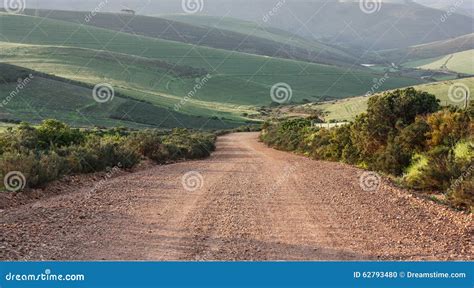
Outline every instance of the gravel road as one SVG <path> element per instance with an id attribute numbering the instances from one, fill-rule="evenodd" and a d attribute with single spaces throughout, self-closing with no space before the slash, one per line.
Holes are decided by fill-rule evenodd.
<path id="1" fill-rule="evenodd" d="M 92 182 L 62 194 L 4 210 L 0 214 L 0 259 L 55 260 L 359 260 L 367 259 L 418 260 L 474 260 L 472 248 L 474 232 L 472 216 L 414 196 L 384 180 L 371 182 L 377 189 L 370 191 L 359 182 L 367 172 L 344 164 L 316 161 L 300 156 L 271 149 L 258 142 L 256 133 L 230 134 L 219 138 L 217 151 L 209 159 L 162 166 L 155 166 L 132 173 L 124 173 L 103 181 Z"/>

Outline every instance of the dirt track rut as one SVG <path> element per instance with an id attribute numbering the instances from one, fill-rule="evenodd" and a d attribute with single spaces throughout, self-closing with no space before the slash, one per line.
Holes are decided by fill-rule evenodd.
<path id="1" fill-rule="evenodd" d="M 91 197 L 86 197 L 93 187 L 84 187 L 71 192 L 0 212 L 0 259 L 73 260 L 346 260 L 373 259 L 473 259 L 472 244 L 473 231 L 472 216 L 415 197 L 383 180 L 377 191 L 367 192 L 360 187 L 359 178 L 365 172 L 344 164 L 315 161 L 299 156 L 271 149 L 258 142 L 255 132 L 223 136 L 219 139 L 217 151 L 209 159 L 155 167 L 107 180 Z M 185 190 L 182 181 L 183 175 L 191 171 L 198 172 L 197 180 L 203 187 L 195 191 Z"/>

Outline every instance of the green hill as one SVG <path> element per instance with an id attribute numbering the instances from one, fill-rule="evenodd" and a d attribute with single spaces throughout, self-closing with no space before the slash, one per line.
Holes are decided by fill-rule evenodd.
<path id="1" fill-rule="evenodd" d="M 442 17 L 445 12 L 420 5 L 412 1 L 396 0 L 382 0 L 382 6 L 374 13 L 368 14 L 361 11 L 358 0 L 295 0 L 291 1 L 263 0 L 205 0 L 201 14 L 218 17 L 230 17 L 255 22 L 260 25 L 275 27 L 301 36 L 310 40 L 318 40 L 346 47 L 359 47 L 370 50 L 377 50 L 407 47 L 446 39 L 472 33 L 472 18 L 455 13 L 442 22 Z M 103 11 L 120 11 L 121 5 L 125 2 L 140 14 L 151 15 L 158 15 L 183 13 L 182 1 L 172 0 L 162 0 L 158 1 L 109 1 Z M 67 1 L 38 1 L 29 1 L 29 7 L 33 8 L 37 5 L 57 10 L 79 10 L 92 11 L 98 4 L 98 0 L 69 0 Z M 275 8 L 274 17 L 268 15 Z M 449 3 L 450 8 L 455 3 Z"/>
<path id="2" fill-rule="evenodd" d="M 284 82 L 291 86 L 293 92 L 291 102 L 296 103 L 345 98 L 366 93 L 382 75 L 368 69 L 346 68 L 247 54 L 136 35 L 62 21 L 30 16 L 0 14 L 0 37 L 6 42 L 0 43 L 0 60 L 4 62 L 84 84 L 90 88 L 100 83 L 110 83 L 123 98 L 139 102 L 140 109 L 133 117 L 127 109 L 136 106 L 129 103 L 120 106 L 128 108 L 115 113 L 113 119 L 130 116 L 131 121 L 147 125 L 160 125 L 160 117 L 179 106 L 178 113 L 166 118 L 186 119 L 184 125 L 199 126 L 201 122 L 196 120 L 210 121 L 213 127 L 224 121 L 234 125 L 236 120 L 241 123 L 259 107 L 272 104 L 270 95 L 271 87 L 277 83 Z M 391 89 L 421 83 L 418 79 L 398 77 L 392 74 L 380 89 Z M 68 103 L 60 92 L 54 101 L 61 103 Z M 195 88 L 209 73 L 210 78 L 200 89 Z M 188 97 L 192 91 L 197 92 L 192 97 Z"/>
<path id="3" fill-rule="evenodd" d="M 452 38 L 467 34 L 472 32 L 472 17 L 454 13 L 442 21 L 443 12 L 409 1 L 396 1 L 382 0 L 380 5 L 374 5 L 376 9 L 373 13 L 365 13 L 360 9 L 359 0 L 332 1 L 322 0 L 281 1 L 269 0 L 206 0 L 204 13 L 211 16 L 221 17 L 225 16 L 255 22 L 264 26 L 275 27 L 301 36 L 311 40 L 316 39 L 346 47 L 357 47 L 370 50 L 378 50 L 400 48 Z M 182 13 L 178 4 L 174 9 L 157 9 L 159 14 L 174 13 Z M 266 17 L 274 7 L 278 7 L 274 17 Z M 177 2 L 171 0 L 159 2 Z"/>
<path id="4" fill-rule="evenodd" d="M 445 70 L 459 73 L 466 74 L 474 75 L 474 49 L 447 55 L 440 57 L 409 62 L 404 64 L 403 66 L 416 68 L 428 70 Z"/>
<path id="5" fill-rule="evenodd" d="M 199 26 L 203 26 L 213 30 L 231 31 L 245 35 L 250 35 L 279 43 L 283 43 L 287 46 L 300 48 L 308 55 L 316 59 L 314 62 L 336 64 L 340 65 L 355 64 L 360 63 L 360 60 L 356 57 L 338 47 L 333 46 L 315 40 L 311 41 L 307 40 L 302 37 L 280 29 L 260 25 L 254 22 L 225 17 L 217 17 L 188 14 L 177 14 L 173 15 L 163 15 L 160 17 Z M 288 51 L 288 47 L 282 50 L 291 55 L 292 51 Z"/>
<path id="6" fill-rule="evenodd" d="M 108 51 L 130 56 L 136 56 L 146 59 L 160 60 L 172 65 L 203 69 L 204 73 L 210 73 L 220 78 L 235 78 L 237 82 L 250 85 L 253 83 L 268 90 L 273 84 L 286 80 L 296 91 L 301 90 L 300 99 L 310 96 L 330 96 L 336 98 L 346 97 L 365 91 L 372 81 L 379 76 L 368 70 L 357 69 L 349 70 L 325 65 L 311 64 L 296 61 L 238 53 L 140 36 L 133 36 L 126 33 L 117 33 L 113 31 L 59 21 L 27 16 L 9 15 L 1 15 L 0 20 L 0 35 L 10 42 L 17 43 L 80 48 Z M 271 101 L 266 90 L 264 100 L 253 95 L 243 99 L 235 99 L 231 100 L 241 104 L 269 104 Z M 393 77 L 388 83 L 389 86 L 399 86 L 409 82 L 417 82 L 411 79 Z M 18 61 L 30 58 L 23 57 L 13 49 L 10 56 L 18 56 Z M 83 66 L 96 60 L 88 56 L 90 61 L 82 62 Z M 72 56 L 65 52 L 54 56 Z M 351 74 L 355 74 L 359 80 L 355 82 Z M 242 97 L 241 92 L 236 89 L 235 94 Z M 41 54 L 55 54 L 54 50 Z M 334 85 L 337 79 L 341 85 Z M 119 67 L 121 61 L 115 61 Z M 33 61 L 23 61 L 27 64 Z"/>
<path id="7" fill-rule="evenodd" d="M 322 110 L 328 113 L 326 120 L 335 120 L 337 121 L 354 120 L 356 116 L 366 111 L 369 97 L 355 97 L 347 99 L 317 104 L 307 104 L 300 107 L 307 109 L 317 109 Z M 436 96 L 440 100 L 442 105 L 450 105 L 461 106 L 465 104 L 461 101 L 455 103 L 449 96 L 449 91 L 452 86 L 459 83 L 466 85 L 471 93 L 474 91 L 474 77 L 469 78 L 459 79 L 454 80 L 437 82 L 415 86 L 416 89 L 430 93 Z"/>
<path id="8" fill-rule="evenodd" d="M 86 12 L 45 10 L 25 10 L 25 14 L 81 24 L 143 36 L 180 42 L 215 48 L 260 55 L 320 63 L 347 66 L 358 62 L 357 58 L 335 48 L 316 42 L 310 43 L 295 35 L 275 29 L 273 32 L 261 33 L 262 29 L 243 29 L 240 24 L 245 21 L 233 20 L 225 20 L 219 21 L 213 17 L 207 22 L 217 21 L 227 24 L 211 27 L 207 25 L 202 25 L 201 20 L 195 23 L 186 20 L 190 18 L 195 19 L 195 17 L 176 17 L 176 20 L 136 15 L 105 13 L 98 13 L 92 17 L 85 17 Z"/>
<path id="9" fill-rule="evenodd" d="M 455 53 L 474 49 L 474 34 L 473 33 L 446 40 L 414 46 L 402 49 L 398 49 L 382 51 L 377 52 L 379 56 L 386 61 L 398 63 L 403 63 L 407 62 L 440 57 L 444 57 L 447 55 Z"/>
<path id="10" fill-rule="evenodd" d="M 215 129 L 221 129 L 235 127 L 243 123 L 197 117 L 174 112 L 170 110 L 158 107 L 147 102 L 128 98 L 116 91 L 112 101 L 101 104 L 95 101 L 93 97 L 93 89 L 89 85 L 11 65 L 0 63 L 0 114 L 0 122 L 15 123 L 22 121 L 33 123 L 38 123 L 45 119 L 54 118 L 78 127 L 102 126 L 109 127 L 123 126 L 135 128 L 168 128 L 181 127 Z"/>

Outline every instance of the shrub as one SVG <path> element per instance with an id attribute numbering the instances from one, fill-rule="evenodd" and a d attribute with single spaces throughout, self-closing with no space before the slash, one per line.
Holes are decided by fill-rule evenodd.
<path id="1" fill-rule="evenodd" d="M 446 192 L 457 178 L 462 177 L 464 171 L 472 169 L 474 124 L 472 120 L 474 108 L 473 104 L 467 109 L 448 108 L 440 111 L 439 101 L 432 95 L 409 88 L 386 93 L 369 99 L 368 112 L 358 116 L 351 125 L 330 129 L 312 129 L 308 119 L 297 119 L 267 122 L 263 126 L 261 140 L 273 147 L 284 150 L 299 151 L 316 159 L 336 161 L 341 161 L 373 170 L 380 171 L 397 176 L 404 175 L 402 179 L 410 187 L 417 189 L 430 189 Z M 472 205 L 472 193 L 468 192 L 472 187 L 472 182 L 464 180 L 450 193 L 452 201 L 465 206 Z"/>
<path id="2" fill-rule="evenodd" d="M 28 187 L 40 187 L 49 182 L 68 174 L 89 173 L 103 171 L 111 167 L 132 168 L 144 157 L 151 159 L 160 164 L 183 159 L 194 159 L 208 156 L 215 148 L 214 144 L 217 137 L 210 133 L 194 132 L 184 129 L 177 129 L 169 133 L 151 130 L 136 132 L 131 132 L 123 128 L 117 128 L 106 130 L 83 131 L 71 128 L 65 124 L 55 120 L 46 120 L 37 129 L 24 123 L 1 134 L 0 141 L 0 174 L 4 176 L 11 171 L 20 171 L 26 178 Z"/>
<path id="3" fill-rule="evenodd" d="M 474 170 L 472 165 L 468 170 L 464 172 L 463 176 L 455 180 L 451 189 L 448 195 L 448 199 L 457 207 L 469 210 L 472 213 L 474 213 Z"/>
<path id="4" fill-rule="evenodd" d="M 162 142 L 163 136 L 155 131 L 145 131 L 143 132 L 139 132 L 131 135 L 128 141 L 132 147 L 133 147 L 142 155 L 160 164 L 166 163 L 169 158 L 169 152 L 166 146 Z"/>
<path id="5" fill-rule="evenodd" d="M 56 120 L 50 119 L 42 122 L 42 124 L 37 128 L 39 145 L 44 148 L 69 146 L 71 145 L 78 144 L 84 141 L 85 137 L 86 136 L 77 129 L 71 129 L 68 125 Z"/>

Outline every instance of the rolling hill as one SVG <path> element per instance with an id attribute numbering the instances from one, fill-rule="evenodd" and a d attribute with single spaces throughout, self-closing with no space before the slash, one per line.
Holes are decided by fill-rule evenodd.
<path id="1" fill-rule="evenodd" d="M 314 40 L 310 41 L 300 36 L 273 27 L 263 26 L 253 22 L 225 17 L 218 17 L 188 14 L 176 14 L 174 15 L 164 15 L 160 17 L 199 26 L 203 26 L 213 30 L 218 29 L 224 31 L 230 31 L 247 35 L 252 35 L 261 38 L 282 43 L 291 47 L 298 47 L 304 50 L 308 56 L 313 56 L 314 62 L 323 63 L 327 63 L 339 65 L 355 64 L 360 63 L 360 59 L 339 47 Z M 292 52 L 287 50 L 284 51 Z"/>
<path id="2" fill-rule="evenodd" d="M 62 78 L 7 64 L 0 64 L 0 99 L 4 100 L 0 106 L 0 122 L 15 123 L 22 121 L 33 123 L 38 123 L 45 119 L 54 118 L 68 123 L 77 127 L 113 127 L 122 126 L 134 128 L 174 128 L 178 127 L 214 129 L 221 129 L 235 127 L 241 125 L 242 123 L 225 120 L 211 119 L 183 114 L 155 106 L 145 101 L 139 101 L 125 96 L 116 91 L 115 96 L 112 101 L 101 104 L 95 101 L 93 97 L 93 88 L 86 84 Z M 26 79 L 32 77 L 23 86 L 19 86 L 22 79 Z M 17 94 L 11 93 L 18 90 Z"/>
<path id="3" fill-rule="evenodd" d="M 136 15 L 105 13 L 97 13 L 92 17 L 84 16 L 86 12 L 47 10 L 36 10 L 26 9 L 23 14 L 42 17 L 98 27 L 110 30 L 123 32 L 136 35 L 181 42 L 185 43 L 253 54 L 327 64 L 334 64 L 344 66 L 352 65 L 359 62 L 357 58 L 336 48 L 328 46 L 322 43 L 314 42 L 310 43 L 298 36 L 276 29 L 271 32 L 261 33 L 262 29 L 236 29 L 232 27 L 240 27 L 241 20 L 221 20 L 211 17 L 215 23 L 223 22 L 234 25 L 208 27 L 192 21 L 182 21 L 188 17 L 177 18 L 177 20 Z"/>
<path id="4" fill-rule="evenodd" d="M 443 12 L 409 1 L 383 1 L 376 13 L 364 13 L 359 6 L 359 1 L 332 1 L 316 0 L 286 1 L 280 6 L 278 1 L 266 0 L 259 1 L 247 0 L 207 0 L 204 6 L 202 14 L 219 17 L 226 16 L 255 22 L 261 25 L 275 27 L 301 36 L 307 39 L 315 39 L 345 47 L 358 47 L 365 50 L 378 50 L 399 48 L 437 41 L 472 33 L 472 18 L 464 15 L 455 14 L 442 21 L 441 17 Z M 170 13 L 181 13 L 179 3 L 176 3 L 174 9 L 164 9 L 160 14 Z M 269 13 L 275 11 L 274 16 L 268 17 Z"/>
<path id="5" fill-rule="evenodd" d="M 270 89 L 277 83 L 284 82 L 292 86 L 292 103 L 343 98 L 363 94 L 373 86 L 374 80 L 384 76 L 368 69 L 345 69 L 333 66 L 314 64 L 192 45 L 184 43 L 137 35 L 63 21 L 22 15 L 11 15 L 1 14 L 0 19 L 0 38 L 3 42 L 0 51 L 1 61 L 66 79 L 84 83 L 92 87 L 99 83 L 110 83 L 121 95 L 169 111 L 185 99 L 185 103 L 178 112 L 198 116 L 208 120 L 214 117 L 227 121 L 246 121 L 246 115 L 254 112 L 258 106 L 271 105 Z M 386 88 L 395 88 L 421 83 L 418 79 L 398 77 L 394 75 L 386 82 Z M 197 81 L 209 74 L 210 78 L 200 89 L 195 89 Z M 146 124 L 158 125 L 159 121 L 146 121 Z M 191 97 L 186 97 L 194 89 L 196 93 Z"/>
<path id="6" fill-rule="evenodd" d="M 306 109 L 317 109 L 322 110 L 328 113 L 326 120 L 345 121 L 349 121 L 354 120 L 356 116 L 366 111 L 369 97 L 354 97 L 352 98 L 317 104 L 307 104 L 300 106 Z M 460 106 L 464 105 L 464 101 L 458 101 L 454 102 L 449 96 L 449 91 L 452 86 L 460 83 L 466 86 L 471 92 L 474 91 L 474 77 L 461 79 L 451 80 L 419 85 L 415 86 L 416 89 L 430 93 L 436 96 L 440 101 L 441 105 L 451 105 Z"/>
<path id="7" fill-rule="evenodd" d="M 381 50 L 407 47 L 456 37 L 472 33 L 473 18 L 468 16 L 455 13 L 442 22 L 443 11 L 427 7 L 411 1 L 397 0 L 383 0 L 382 4 L 376 13 L 367 14 L 361 11 L 357 0 L 302 0 L 286 1 L 264 0 L 206 0 L 197 14 L 210 16 L 235 18 L 255 22 L 260 25 L 278 28 L 311 40 L 317 39 L 333 44 L 340 44 L 345 47 L 359 47 L 366 50 Z M 153 1 L 129 0 L 119 0 L 108 3 L 103 11 L 119 12 L 125 6 L 136 11 L 141 15 L 183 14 L 182 1 L 171 0 Z M 55 0 L 46 0 L 36 3 L 30 3 L 29 7 L 33 8 L 38 7 L 59 10 L 92 10 L 97 7 L 97 0 L 71 0 L 66 2 Z M 273 16 L 269 15 L 272 11 Z"/>
<path id="8" fill-rule="evenodd" d="M 405 67 L 410 67 L 428 70 L 444 70 L 459 73 L 465 74 L 474 75 L 474 49 L 447 55 L 440 57 L 409 62 L 404 64 Z"/>
<path id="9" fill-rule="evenodd" d="M 443 57 L 450 54 L 474 49 L 474 33 L 473 33 L 446 40 L 438 41 L 421 45 L 413 46 L 407 48 L 382 51 L 377 52 L 379 56 L 386 61 L 398 63 L 402 63 L 424 59 L 429 59 L 439 57 Z"/>

